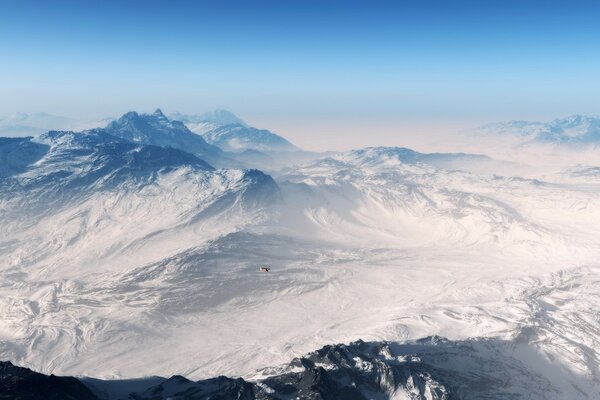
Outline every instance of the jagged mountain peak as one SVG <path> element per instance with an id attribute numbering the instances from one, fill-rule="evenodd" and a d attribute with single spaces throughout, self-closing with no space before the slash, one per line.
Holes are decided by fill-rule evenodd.
<path id="1" fill-rule="evenodd" d="M 222 164 L 223 152 L 216 146 L 208 144 L 203 138 L 189 130 L 182 122 L 170 119 L 165 116 L 159 108 L 151 114 L 141 114 L 134 111 L 130 111 L 118 119 L 109 123 L 106 127 L 102 129 L 105 133 L 133 143 L 153 145 L 165 147 L 172 147 L 195 155 L 211 164 Z"/>
<path id="2" fill-rule="evenodd" d="M 138 118 L 139 116 L 138 112 L 134 111 L 129 111 L 122 115 L 121 119 L 125 118 L 126 119 Z"/>
<path id="3" fill-rule="evenodd" d="M 152 115 L 163 118 L 167 118 L 166 117 L 160 108 L 157 108 L 153 113 Z"/>
<path id="4" fill-rule="evenodd" d="M 153 113 L 139 113 L 135 111 L 130 111 L 124 114 L 116 120 L 109 123 L 107 127 L 130 123 L 131 124 L 138 124 L 161 125 L 165 126 L 182 128 L 185 126 L 179 121 L 171 120 L 166 117 L 160 109 L 156 109 Z"/>

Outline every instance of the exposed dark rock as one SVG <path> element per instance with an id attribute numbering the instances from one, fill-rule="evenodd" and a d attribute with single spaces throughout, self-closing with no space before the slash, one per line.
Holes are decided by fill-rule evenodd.
<path id="1" fill-rule="evenodd" d="M 76 378 L 70 377 L 62 377 L 51 375 L 50 376 L 35 372 L 27 368 L 18 367 L 7 361 L 0 361 L 0 399 L 23 400 L 99 400 L 89 388 Z"/>

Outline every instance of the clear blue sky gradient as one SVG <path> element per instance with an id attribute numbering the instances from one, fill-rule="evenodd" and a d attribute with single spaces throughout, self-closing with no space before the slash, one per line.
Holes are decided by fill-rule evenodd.
<path id="1" fill-rule="evenodd" d="M 329 135 L 341 135 L 348 121 L 377 122 L 380 128 L 392 130 L 398 120 L 442 124 L 454 121 L 482 121 L 512 118 L 552 118 L 574 113 L 600 114 L 600 2 L 596 1 L 370 1 L 159 1 L 56 1 L 0 0 L 0 116 L 19 111 L 43 111 L 62 115 L 90 117 L 117 115 L 130 109 L 149 110 L 159 106 L 168 111 L 197 113 L 214 108 L 227 108 L 252 121 L 300 132 L 326 122 Z"/>

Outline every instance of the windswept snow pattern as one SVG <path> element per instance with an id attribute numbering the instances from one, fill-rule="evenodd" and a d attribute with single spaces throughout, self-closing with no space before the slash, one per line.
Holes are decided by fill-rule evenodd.
<path id="1" fill-rule="evenodd" d="M 253 169 L 221 168 L 231 156 L 157 110 L 154 114 L 129 113 L 107 127 L 82 132 L 50 131 L 36 138 L 0 138 L 0 358 L 48 374 L 84 375 L 107 379 L 182 375 L 134 390 L 138 399 L 176 397 L 187 390 L 202 398 L 210 388 L 226 388 L 260 398 L 494 399 L 498 398 L 591 399 L 600 391 L 599 316 L 596 305 L 600 300 L 600 184 L 597 164 L 577 162 L 525 176 L 511 174 L 519 160 L 467 153 L 425 153 L 397 147 L 376 147 L 312 157 L 303 163 L 290 162 L 272 175 Z"/>

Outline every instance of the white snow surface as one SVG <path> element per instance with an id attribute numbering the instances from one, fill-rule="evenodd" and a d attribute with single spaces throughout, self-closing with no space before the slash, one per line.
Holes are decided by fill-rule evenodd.
<path id="1" fill-rule="evenodd" d="M 257 379 L 263 367 L 279 365 L 326 344 L 364 340 L 408 341 L 435 334 L 451 339 L 492 338 L 510 343 L 506 351 L 555 384 L 550 398 L 590 398 L 600 390 L 600 203 L 600 185 L 593 167 L 576 166 L 555 175 L 540 174 L 538 179 L 439 168 L 422 162 L 406 163 L 395 149 L 374 148 L 343 153 L 280 171 L 274 196 L 272 187 L 249 179 L 247 170 L 201 170 L 185 165 L 159 171 L 142 184 L 127 179 L 114 186 L 92 186 L 81 196 L 37 211 L 27 211 L 36 190 L 2 192 L 0 204 L 0 357 L 43 372 L 113 378 L 180 374 L 194 380 L 224 374 Z M 33 169 L 16 176 L 24 182 L 67 167 L 48 169 L 52 150 Z M 65 161 L 75 174 L 87 173 L 85 160 L 75 163 Z M 270 265 L 270 273 L 259 273 L 261 265 Z"/>

